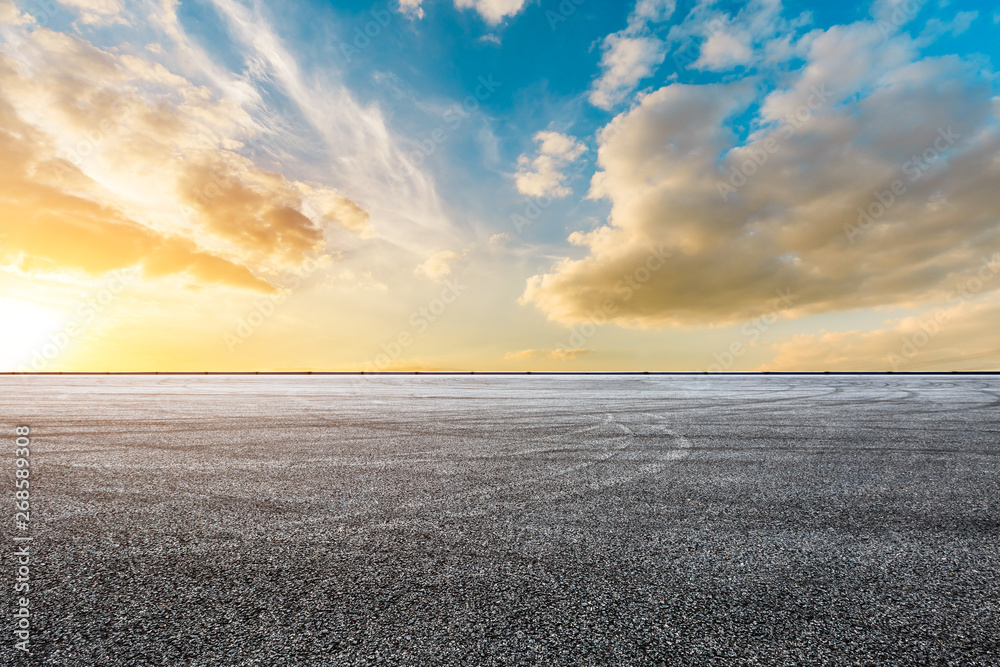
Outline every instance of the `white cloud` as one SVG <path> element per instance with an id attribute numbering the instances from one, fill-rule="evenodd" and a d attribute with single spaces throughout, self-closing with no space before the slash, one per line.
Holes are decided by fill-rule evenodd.
<path id="1" fill-rule="evenodd" d="M 520 12 L 528 1 L 526 0 L 455 0 L 455 6 L 460 9 L 473 8 L 489 23 L 494 25 L 499 23 L 508 17 L 513 16 Z"/>
<path id="2" fill-rule="evenodd" d="M 228 24 L 234 36 L 249 49 L 260 79 L 276 83 L 299 110 L 311 127 L 324 140 L 330 163 L 324 169 L 344 193 L 369 211 L 375 236 L 413 253 L 425 254 L 433 248 L 458 241 L 459 234 L 442 208 L 433 179 L 425 170 L 415 167 L 407 157 L 404 141 L 390 132 L 379 106 L 361 104 L 342 82 L 324 72 L 305 72 L 292 54 L 262 15 L 253 13 L 235 0 L 213 0 Z"/>
<path id="3" fill-rule="evenodd" d="M 117 0 L 58 0 L 61 5 L 72 8 L 78 11 L 82 23 L 89 24 L 118 23 L 125 23 L 124 19 L 120 17 L 123 7 Z"/>
<path id="4" fill-rule="evenodd" d="M 415 273 L 420 276 L 433 280 L 439 280 L 452 274 L 451 262 L 461 256 L 457 253 L 449 250 L 444 250 L 436 253 L 416 267 Z"/>
<path id="5" fill-rule="evenodd" d="M 665 21 L 671 17 L 675 9 L 676 4 L 674 0 L 638 0 L 630 18 L 630 23 L 647 22 L 660 22 Z"/>
<path id="6" fill-rule="evenodd" d="M 609 110 L 624 101 L 635 89 L 642 80 L 652 75 L 665 58 L 667 45 L 649 33 L 649 24 L 668 20 L 675 8 L 674 0 L 639 0 L 629 17 L 627 29 L 608 35 L 603 42 L 603 53 L 600 65 L 602 70 L 601 76 L 595 81 L 589 96 L 590 102 L 600 108 Z"/>
<path id="7" fill-rule="evenodd" d="M 943 36 L 949 36 L 956 37 L 966 32 L 979 15 L 978 11 L 958 12 L 950 21 L 945 21 L 935 18 L 928 20 L 926 25 L 919 38 L 922 43 L 929 43 Z"/>
<path id="8" fill-rule="evenodd" d="M 875 0 L 870 9 L 870 14 L 880 24 L 890 23 L 895 27 L 899 27 L 915 18 L 924 7 L 927 2 L 910 0 Z"/>
<path id="9" fill-rule="evenodd" d="M 586 149 L 582 143 L 571 137 L 553 131 L 543 131 L 537 133 L 534 138 L 539 145 L 538 150 L 540 154 L 555 157 L 567 163 L 576 160 Z"/>
<path id="10" fill-rule="evenodd" d="M 534 197 L 548 196 L 553 197 L 564 197 L 572 193 L 571 189 L 564 185 L 565 176 L 562 171 L 564 167 L 576 160 L 586 151 L 586 147 L 574 138 L 555 132 L 544 131 L 536 133 L 534 140 L 538 144 L 537 155 L 534 159 L 522 154 L 518 160 L 518 171 L 515 177 L 515 184 L 520 193 Z"/>
<path id="11" fill-rule="evenodd" d="M 782 18 L 783 7 L 780 0 L 751 0 L 735 16 L 715 8 L 715 3 L 703 1 L 695 5 L 683 21 L 671 27 L 667 39 L 675 48 L 674 59 L 679 68 L 692 67 L 696 69 L 723 72 L 741 66 L 752 66 L 762 62 L 783 62 L 799 54 L 793 44 L 797 31 L 810 23 L 812 17 L 806 11 L 793 20 Z"/>
<path id="12" fill-rule="evenodd" d="M 422 6 L 422 0 L 399 0 L 399 11 L 409 18 L 414 19 L 422 19 L 425 15 Z"/>
<path id="13" fill-rule="evenodd" d="M 662 63 L 665 57 L 665 45 L 659 40 L 653 37 L 628 37 L 616 32 L 605 39 L 603 56 L 601 62 L 603 72 L 589 95 L 591 103 L 603 109 L 610 109 L 619 104 L 635 89 L 639 82 L 653 74 L 657 66 Z"/>
<path id="14" fill-rule="evenodd" d="M 22 15 L 17 6 L 13 0 L 0 0 L 0 24 L 19 25 L 25 20 Z"/>
<path id="15" fill-rule="evenodd" d="M 642 97 L 633 109 L 616 117 L 599 136 L 598 172 L 592 179 L 590 197 L 608 199 L 613 207 L 607 225 L 571 235 L 569 240 L 590 250 L 585 258 L 560 260 L 546 273 L 529 279 L 521 302 L 534 304 L 552 320 L 567 324 L 584 322 L 609 299 L 619 305 L 612 319 L 620 325 L 648 327 L 736 322 L 754 316 L 757 308 L 779 290 L 791 289 L 798 298 L 793 315 L 882 306 L 919 307 L 943 299 L 954 281 L 977 268 L 980 256 L 1000 250 L 1000 190 L 990 185 L 1000 181 L 1000 134 L 994 113 L 994 86 L 978 61 L 949 56 L 920 59 L 909 35 L 886 39 L 873 21 L 813 32 L 804 45 L 806 64 L 787 76 L 785 86 L 760 99 L 755 76 L 714 85 L 670 85 Z M 673 255 L 640 290 L 626 290 L 624 281 L 660 246 Z M 748 138 L 737 140 L 728 123 L 760 101 Z M 850 231 L 860 220 L 869 228 L 860 239 Z M 875 212 L 870 224 L 858 210 Z M 914 162 L 914 156 L 930 155 L 927 162 Z"/>
<path id="16" fill-rule="evenodd" d="M 698 67 L 717 71 L 730 69 L 734 66 L 749 62 L 753 54 L 753 49 L 746 34 L 733 34 L 719 31 L 711 34 L 702 46 L 700 58 L 696 63 Z"/>

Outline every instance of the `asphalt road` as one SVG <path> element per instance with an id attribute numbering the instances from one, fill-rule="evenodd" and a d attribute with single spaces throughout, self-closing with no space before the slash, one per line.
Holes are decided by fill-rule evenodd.
<path id="1" fill-rule="evenodd" d="M 0 378 L 0 442 L 6 441 L 0 480 L 11 502 L 1 526 L 5 619 L 2 664 L 109 665 L 616 664 L 917 664 L 998 665 L 1000 655 L 1000 377 L 825 376 L 703 377 L 7 377 Z M 31 426 L 31 663 L 14 650 L 14 539 L 14 426 Z"/>

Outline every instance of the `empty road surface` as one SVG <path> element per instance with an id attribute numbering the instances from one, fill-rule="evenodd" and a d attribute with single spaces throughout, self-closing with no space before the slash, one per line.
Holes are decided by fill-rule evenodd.
<path id="1" fill-rule="evenodd" d="M 4 491 L 10 499 L 2 525 L 5 621 L 0 663 L 71 665 L 212 665 L 891 664 L 996 665 L 1000 659 L 1000 376 L 427 376 L 301 376 L 0 376 Z M 16 537 L 30 535 L 31 663 L 14 648 Z M 15 528 L 15 426 L 31 427 L 30 529 Z"/>

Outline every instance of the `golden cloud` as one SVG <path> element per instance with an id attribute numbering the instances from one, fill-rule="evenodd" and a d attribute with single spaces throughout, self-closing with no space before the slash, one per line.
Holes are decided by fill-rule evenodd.
<path id="1" fill-rule="evenodd" d="M 197 280 L 270 290 L 270 284 L 254 274 L 274 275 L 327 252 L 326 225 L 335 225 L 361 237 L 370 235 L 367 211 L 325 185 L 300 183 L 260 167 L 238 151 L 264 131 L 239 104 L 171 72 L 162 65 L 134 56 L 99 49 L 82 39 L 35 26 L 18 32 L 18 47 L 0 55 L 0 81 L 3 110 L 0 128 L 5 134 L 2 155 L 10 173 L 3 186 L 12 194 L 17 187 L 35 194 L 13 205 L 5 224 L 10 225 L 15 216 L 24 229 L 10 237 L 7 256 L 34 270 L 68 268 L 90 271 L 142 264 L 148 276 L 184 273 Z M 44 247 L 30 242 L 43 232 L 56 240 Z"/>
<path id="2" fill-rule="evenodd" d="M 1000 370 L 1000 348 L 997 341 L 995 323 L 1000 320 L 1000 301 L 992 299 L 986 301 L 945 306 L 892 322 L 887 326 L 873 330 L 861 330 L 797 335 L 775 345 L 776 354 L 773 360 L 758 369 L 768 371 L 837 370 L 841 371 L 876 370 L 911 371 L 956 369 L 987 370 Z"/>
<path id="3" fill-rule="evenodd" d="M 532 349 L 527 349 L 518 351 L 505 353 L 504 360 L 524 360 L 532 358 L 538 353 L 538 350 Z"/>
<path id="4" fill-rule="evenodd" d="M 192 240 L 175 235 L 159 233 L 128 218 L 119 211 L 84 196 L 88 191 L 97 192 L 98 186 L 73 165 L 54 156 L 44 135 L 22 121 L 6 100 L 0 100 L 0 197 L 5 214 L 0 219 L 0 229 L 4 242 L 0 250 L 0 261 L 9 268 L 25 273 L 79 271 L 95 275 L 126 267 L 142 266 L 146 275 L 153 277 L 182 274 L 204 282 L 224 284 L 267 292 L 273 289 L 266 281 L 257 277 L 245 266 L 200 249 Z"/>
<path id="5" fill-rule="evenodd" d="M 588 321 L 596 312 L 623 326 L 651 327 L 734 323 L 753 315 L 761 304 L 786 289 L 798 297 L 793 315 L 889 305 L 917 306 L 942 300 L 953 283 L 976 270 L 982 257 L 1000 249 L 1000 160 L 1000 137 L 992 111 L 992 88 L 977 64 L 951 57 L 917 60 L 906 37 L 885 40 L 874 24 L 861 23 L 811 35 L 809 62 L 789 88 L 766 96 L 750 136 L 739 141 L 728 127 L 730 117 L 745 111 L 757 96 L 747 80 L 715 85 L 670 85 L 643 96 L 631 110 L 615 118 L 599 137 L 598 172 L 592 180 L 590 198 L 606 198 L 613 204 L 608 224 L 591 232 L 573 234 L 569 240 L 590 250 L 585 258 L 560 260 L 547 273 L 529 278 L 522 299 L 564 325 Z M 672 256 L 637 287 L 631 285 L 655 248 L 662 248 Z"/>

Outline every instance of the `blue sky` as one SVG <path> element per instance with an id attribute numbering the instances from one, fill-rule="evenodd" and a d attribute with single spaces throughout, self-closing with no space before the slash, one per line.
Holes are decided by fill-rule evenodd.
<path id="1" fill-rule="evenodd" d="M 1000 310 L 992 260 L 1000 249 L 996 188 L 999 108 L 995 62 L 1000 13 L 989 3 L 885 0 L 856 3 L 545 0 L 401 0 L 268 4 L 246 0 L 63 0 L 47 4 L 6 0 L 0 6 L 9 137 L 31 161 L 8 182 L 76 198 L 77 206 L 8 214 L 0 270 L 10 313 L 31 312 L 39 324 L 19 340 L 7 363 L 51 368 L 120 367 L 330 368 L 665 369 L 699 370 L 995 367 L 1000 361 L 988 323 Z M 121 297 L 53 356 L 37 352 L 65 333 L 83 290 L 95 291 L 114 269 L 140 272 Z M 451 283 L 461 294 L 431 320 L 419 313 L 445 296 Z M 56 181 L 38 176 L 55 159 L 73 166 Z M 65 248 L 39 241 L 43 229 L 77 240 Z M 108 218 L 79 213 L 96 203 Z"/>
<path id="2" fill-rule="evenodd" d="M 366 103 L 376 104 L 384 110 L 393 128 L 411 141 L 423 141 L 438 127 L 449 129 L 448 139 L 426 163 L 460 211 L 472 209 L 500 231 L 507 231 L 510 214 L 521 212 L 509 177 L 519 155 L 530 152 L 536 131 L 546 128 L 579 137 L 589 148 L 567 177 L 575 192 L 584 193 L 595 166 L 596 133 L 628 105 L 628 100 L 605 110 L 587 102 L 587 93 L 600 70 L 602 43 L 608 34 L 625 29 L 635 4 L 587 1 L 581 3 L 529 2 L 515 15 L 494 25 L 473 9 L 458 9 L 450 2 L 425 2 L 423 18 L 415 20 L 401 13 L 395 2 L 324 2 L 293 4 L 281 9 L 280 16 L 261 8 L 289 43 L 300 44 L 296 52 L 304 69 L 321 76 L 334 72 Z M 758 92 L 757 102 L 784 82 L 804 61 L 795 58 L 779 69 L 748 64 L 717 72 L 691 66 L 690 59 L 704 38 L 699 34 L 681 41 L 668 41 L 670 33 L 702 3 L 678 2 L 671 19 L 650 26 L 648 33 L 669 42 L 669 50 L 662 64 L 640 82 L 637 90 L 652 90 L 674 82 L 697 85 L 751 78 Z M 962 12 L 978 12 L 966 30 L 947 32 L 919 46 L 923 55 L 981 54 L 987 63 L 999 30 L 985 4 L 973 2 L 921 2 L 915 12 L 905 10 L 903 23 L 892 17 L 884 19 L 885 30 L 920 36 L 932 21 L 952 22 Z M 800 20 L 791 35 L 800 37 L 807 32 L 860 21 L 873 21 L 869 3 L 796 3 L 785 3 L 779 14 L 788 21 Z M 608 204 L 585 202 L 559 202 L 551 217 L 568 220 L 568 225 L 532 225 L 531 236 L 545 242 L 560 242 L 579 219 L 607 215 Z M 440 111 L 462 101 L 479 86 L 479 77 L 491 77 L 501 84 L 454 133 Z M 195 5 L 185 8 L 208 42 L 221 38 L 214 8 Z M 754 126 L 755 104 L 748 104 L 746 111 L 726 120 L 737 136 L 744 138 Z M 735 17 L 748 3 L 720 1 L 711 6 L 719 12 Z M 218 50 L 219 58 L 234 64 L 239 58 L 238 44 Z M 374 37 L 363 35 L 367 27 Z"/>

